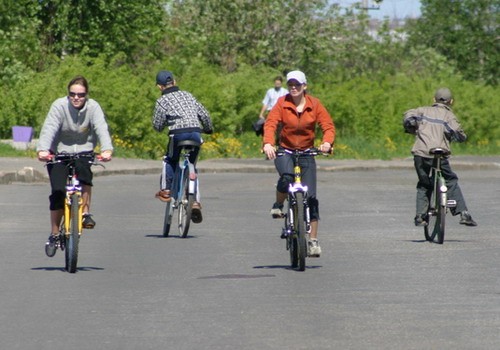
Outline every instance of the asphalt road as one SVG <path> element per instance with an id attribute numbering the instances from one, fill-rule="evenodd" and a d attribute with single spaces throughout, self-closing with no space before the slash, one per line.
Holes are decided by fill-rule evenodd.
<path id="1" fill-rule="evenodd" d="M 498 228 L 500 208 L 500 172 L 496 170 L 463 170 L 459 172 L 462 189 L 478 227 L 472 228 L 459 225 L 457 217 L 448 217 L 445 242 L 442 246 L 425 242 L 422 229 L 413 227 L 415 174 L 410 170 L 386 170 L 372 171 L 343 171 L 319 174 L 322 258 L 308 259 L 305 273 L 289 269 L 289 258 L 279 234 L 281 222 L 270 218 L 268 212 L 273 201 L 276 176 L 270 173 L 202 173 L 203 223 L 192 225 L 188 239 L 161 237 L 163 205 L 152 197 L 159 180 L 155 175 L 116 175 L 96 178 L 93 208 L 97 228 L 84 232 L 80 246 L 79 271 L 73 275 L 63 271 L 64 259 L 60 251 L 53 259 L 45 256 L 43 246 L 48 234 L 48 183 L 0 185 L 0 281 L 0 349 L 121 349 L 498 349 L 500 344 L 500 237 Z"/>

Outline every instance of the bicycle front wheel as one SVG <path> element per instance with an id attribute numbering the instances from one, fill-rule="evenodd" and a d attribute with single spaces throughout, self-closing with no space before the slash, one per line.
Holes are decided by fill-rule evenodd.
<path id="1" fill-rule="evenodd" d="M 290 230 L 290 222 L 294 222 L 293 212 L 289 209 L 285 217 L 285 221 L 284 226 L 287 231 L 291 231 L 291 233 L 287 234 L 286 238 L 287 250 L 289 250 L 291 267 L 296 269 L 298 265 L 298 255 L 297 251 L 298 247 L 296 234 L 293 232 L 293 228 Z M 290 199 L 289 202 L 290 204 Z"/>
<path id="2" fill-rule="evenodd" d="M 182 184 L 181 196 L 179 202 L 178 223 L 179 221 L 179 235 L 183 238 L 187 237 L 189 229 L 191 218 L 192 211 L 192 207 L 194 200 L 194 194 L 189 194 L 189 189 L 190 173 L 187 167 L 183 173 Z"/>
<path id="3" fill-rule="evenodd" d="M 70 273 L 75 273 L 77 269 L 78 252 L 80 235 L 79 230 L 79 220 L 83 220 L 79 215 L 79 196 L 76 194 L 71 195 L 70 221 L 70 233 L 66 232 L 65 237 L 65 254 L 66 270 Z"/>
<path id="4" fill-rule="evenodd" d="M 295 193 L 296 199 L 296 204 L 294 207 L 294 230 L 296 237 L 298 268 L 299 271 L 305 271 L 305 262 L 307 254 L 306 229 L 306 225 L 304 211 L 304 194 L 300 192 Z"/>

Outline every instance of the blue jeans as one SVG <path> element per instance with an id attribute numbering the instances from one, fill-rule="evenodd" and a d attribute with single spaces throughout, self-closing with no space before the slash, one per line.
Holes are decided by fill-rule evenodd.
<path id="1" fill-rule="evenodd" d="M 197 132 L 190 132 L 184 133 L 174 134 L 170 135 L 169 142 L 164 160 L 164 164 L 162 174 L 160 181 L 160 189 L 171 189 L 175 170 L 179 163 L 180 151 L 178 144 L 181 141 L 189 140 L 194 141 L 201 143 L 201 133 Z M 198 158 L 199 149 L 198 147 L 195 151 L 191 152 L 190 159 L 190 163 L 196 164 L 197 156 Z"/>

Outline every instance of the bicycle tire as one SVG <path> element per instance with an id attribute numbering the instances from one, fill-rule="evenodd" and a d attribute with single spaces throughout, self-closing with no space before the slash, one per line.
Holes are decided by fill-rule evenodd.
<path id="1" fill-rule="evenodd" d="M 194 194 L 190 194 L 189 190 L 190 172 L 188 166 L 183 173 L 182 181 L 182 185 L 181 195 L 179 201 L 178 221 L 179 227 L 179 235 L 182 239 L 187 237 L 191 221 L 192 207 L 194 200 Z"/>
<path id="2" fill-rule="evenodd" d="M 431 194 L 429 204 L 430 202 L 430 206 L 426 218 L 427 224 L 424 228 L 424 234 L 427 241 L 433 242 L 437 233 L 435 229 L 437 218 L 437 209 L 439 205 L 438 201 L 439 197 L 438 196 L 438 192 L 437 179 L 435 179 L 434 182 L 433 192 Z"/>
<path id="3" fill-rule="evenodd" d="M 445 232 L 445 224 L 446 210 L 446 206 L 440 205 L 439 208 L 437 223 L 438 228 L 437 233 L 437 243 L 439 244 L 443 244 L 444 240 Z"/>
<path id="4" fill-rule="evenodd" d="M 65 245 L 65 252 L 66 270 L 70 273 L 75 273 L 77 270 L 78 253 L 79 245 L 79 220 L 83 220 L 79 215 L 79 196 L 76 194 L 72 194 L 71 197 L 70 220 L 70 232 L 65 235 L 66 244 Z"/>
<path id="5" fill-rule="evenodd" d="M 296 200 L 296 204 L 294 208 L 294 218 L 295 216 L 294 225 L 294 229 L 297 241 L 297 253 L 298 265 L 297 267 L 299 271 L 305 271 L 305 262 L 307 254 L 306 228 L 304 210 L 304 195 L 302 192 L 298 192 L 295 194 Z"/>
<path id="6" fill-rule="evenodd" d="M 427 216 L 426 220 L 428 224 L 424 227 L 424 234 L 427 241 L 432 242 L 433 242 L 436 235 L 436 231 L 434 229 L 437 217 L 437 213 L 435 209 L 431 208 L 428 213 Z"/>
<path id="7" fill-rule="evenodd" d="M 438 209 L 433 209 L 429 214 L 429 218 L 428 225 L 424 229 L 425 235 L 427 240 L 431 242 L 435 241 L 439 244 L 443 244 L 444 240 L 444 230 L 445 212 L 446 208 L 440 205 L 436 208 Z"/>
<path id="8" fill-rule="evenodd" d="M 298 247 L 297 242 L 297 237 L 293 231 L 293 227 L 290 231 L 290 222 L 294 221 L 293 215 L 293 211 L 288 210 L 287 214 L 285 217 L 285 229 L 292 232 L 286 236 L 287 250 L 289 250 L 290 258 L 290 263 L 292 268 L 297 268 L 298 264 L 298 256 L 297 251 Z M 289 198 L 288 203 L 291 203 L 291 200 Z"/>
<path id="9" fill-rule="evenodd" d="M 172 198 L 171 201 L 166 204 L 164 219 L 163 230 L 163 235 L 164 237 L 168 237 L 169 235 L 172 219 L 173 214 L 174 210 L 173 205 L 174 201 Z"/>

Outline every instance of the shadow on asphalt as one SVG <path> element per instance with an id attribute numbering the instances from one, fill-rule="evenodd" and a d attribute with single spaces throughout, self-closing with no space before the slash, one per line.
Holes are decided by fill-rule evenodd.
<path id="1" fill-rule="evenodd" d="M 55 271 L 66 272 L 66 269 L 63 267 L 35 267 L 37 268 L 33 268 L 30 270 L 37 271 Z M 77 272 L 82 271 L 82 272 L 91 271 L 100 271 L 104 270 L 104 268 L 96 267 L 78 267 L 77 270 Z"/>
<path id="2" fill-rule="evenodd" d="M 289 265 L 263 265 L 261 266 L 255 266 L 252 268 L 257 269 L 276 269 L 293 270 L 297 271 L 297 269 L 295 268 L 293 268 Z M 308 265 L 307 264 L 306 269 L 315 269 L 320 268 L 323 266 L 321 265 Z"/>
<path id="3" fill-rule="evenodd" d="M 466 240 L 450 239 L 451 240 L 445 239 L 443 244 L 448 242 L 451 243 L 471 243 L 474 242 L 470 240 Z M 424 239 L 425 240 L 403 240 L 403 242 L 424 243 L 428 243 L 439 244 L 436 242 L 430 242 Z"/>
<path id="4" fill-rule="evenodd" d="M 165 237 L 162 235 L 158 235 L 148 234 L 150 235 L 145 235 L 145 237 L 150 238 L 168 238 L 173 239 L 171 238 L 184 239 L 188 239 L 199 238 L 199 236 L 193 235 L 188 235 L 187 237 L 183 238 L 178 235 L 170 235 L 166 237 Z"/>

